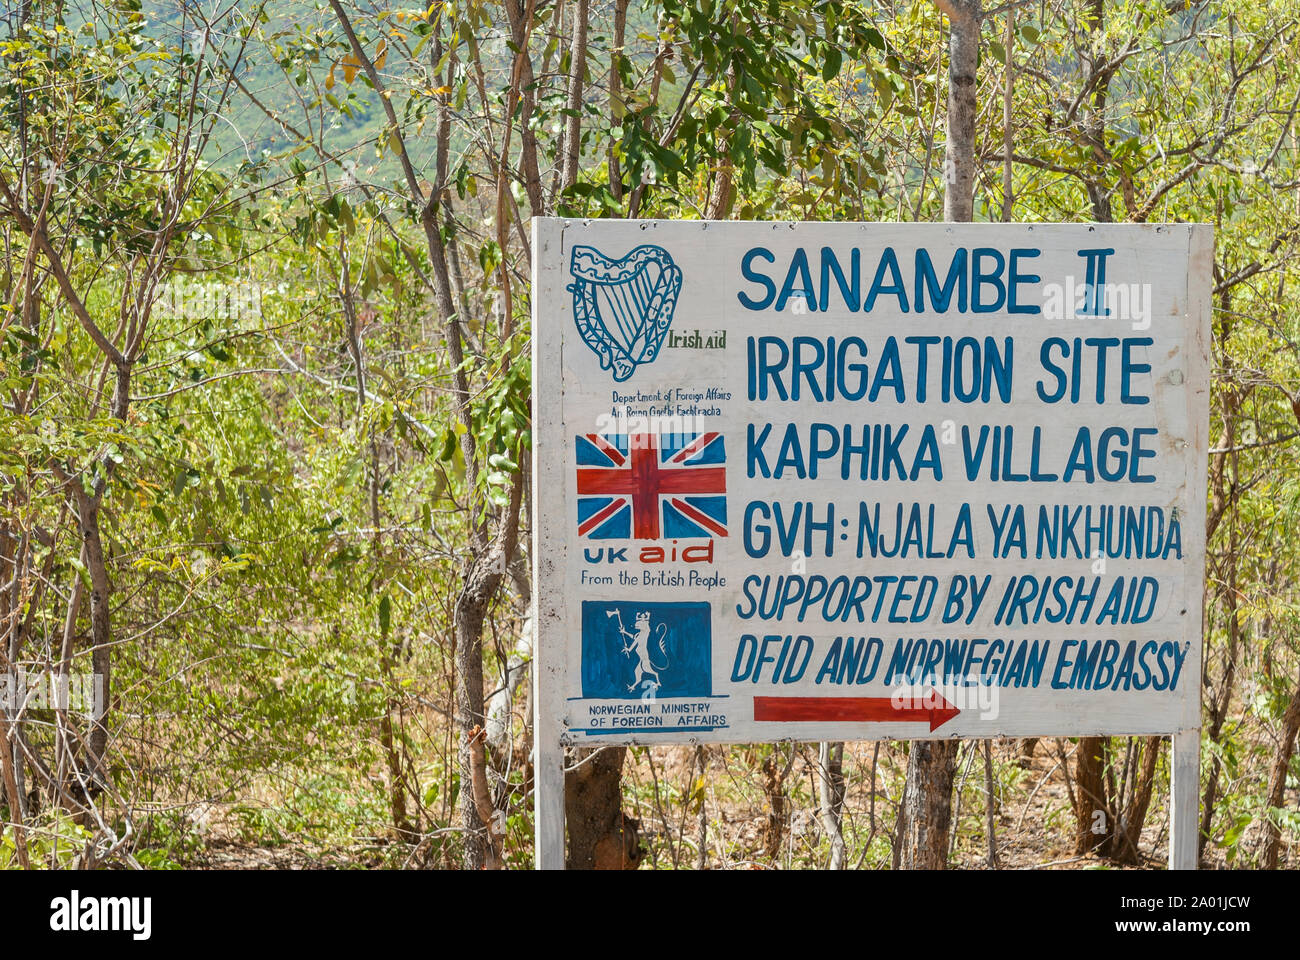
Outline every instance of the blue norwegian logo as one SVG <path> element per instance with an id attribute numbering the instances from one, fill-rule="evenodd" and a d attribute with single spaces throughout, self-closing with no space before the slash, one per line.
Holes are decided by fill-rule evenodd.
<path id="1" fill-rule="evenodd" d="M 611 370 L 615 381 L 626 381 L 641 364 L 652 362 L 657 356 L 671 324 L 682 282 L 682 273 L 666 250 L 656 245 L 640 245 L 619 260 L 610 259 L 592 246 L 578 245 L 572 249 L 570 272 L 575 281 L 567 289 L 572 292 L 576 325 L 583 340 L 599 359 L 602 369 Z"/>
<path id="2" fill-rule="evenodd" d="M 643 699 L 711 696 L 711 614 L 708 602 L 616 602 L 583 600 L 582 605 L 582 651 L 581 680 L 584 699 Z"/>

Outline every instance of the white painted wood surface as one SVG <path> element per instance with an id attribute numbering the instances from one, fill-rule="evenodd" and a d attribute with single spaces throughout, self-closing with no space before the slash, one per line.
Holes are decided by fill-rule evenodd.
<path id="1" fill-rule="evenodd" d="M 563 865 L 563 744 L 719 742 L 1148 734 L 1198 737 L 1209 378 L 1211 229 L 1195 225 L 829 224 L 534 220 L 534 592 L 538 604 L 535 679 L 538 866 Z M 912 438 L 932 429 L 1011 425 L 1016 433 L 1012 469 L 1025 470 L 1033 428 L 1040 427 L 1042 470 L 1060 471 L 1079 428 L 1154 429 L 1153 483 L 1009 483 L 965 478 L 960 444 L 940 446 L 943 479 L 921 472 L 916 480 L 842 478 L 839 459 L 825 458 L 818 478 L 750 476 L 746 455 L 749 430 L 795 431 L 807 448 L 814 422 L 833 426 L 906 425 Z M 955 249 L 1040 250 L 1020 263 L 1020 273 L 1041 277 L 1018 288 L 1020 304 L 1044 305 L 1047 284 L 1083 279 L 1082 249 L 1110 248 L 1106 283 L 1143 289 L 1150 297 L 1150 327 L 1130 317 L 1049 319 L 1042 315 L 901 310 L 900 297 L 882 292 L 869 312 L 851 310 L 833 295 L 829 309 L 746 309 L 740 296 L 763 299 L 763 284 L 741 273 L 746 253 L 759 246 L 771 254 L 749 262 L 780 290 L 797 249 L 807 252 L 814 295 L 821 293 L 820 252 L 828 246 L 846 272 L 857 249 L 862 296 L 869 292 L 885 247 L 894 249 L 909 302 L 917 247 L 928 248 L 941 281 Z M 687 433 L 720 433 L 725 440 L 726 536 L 600 539 L 578 534 L 578 436 L 639 433 L 640 412 L 669 412 Z M 889 337 L 931 336 L 1015 342 L 1011 401 L 969 404 L 935 402 L 937 353 L 930 356 L 928 401 L 917 401 L 918 356 L 903 350 L 898 363 L 907 398 L 900 404 L 889 387 L 874 401 L 797 402 L 748 396 L 748 338 L 782 338 L 793 350 L 795 338 L 861 338 L 872 374 Z M 940 687 L 962 710 L 937 729 L 898 714 L 851 720 L 756 720 L 757 698 L 883 700 L 898 692 L 883 676 L 896 645 L 922 638 L 1047 643 L 1044 673 L 1037 685 L 996 687 L 996 704 L 980 700 L 991 688 Z M 647 243 L 666 252 L 683 277 L 667 338 L 656 354 L 619 381 L 577 329 L 572 248 L 583 245 L 615 261 Z M 748 617 L 745 579 L 904 576 L 991 576 L 988 598 L 973 622 L 945 625 L 933 610 L 915 622 L 890 623 L 888 601 L 878 615 L 838 620 Z M 1182 557 L 1107 559 L 1103 573 L 1093 572 L 1094 558 L 1035 558 L 1032 521 L 1027 556 L 992 557 L 993 531 L 985 510 L 1019 504 L 1032 516 L 1041 507 L 1156 507 L 1181 519 Z M 1148 622 L 1133 624 L 999 624 L 992 605 L 1011 577 L 1154 577 L 1160 596 Z M 1119 404 L 1118 364 L 1112 364 L 1105 403 L 1087 403 L 1092 382 L 1084 363 L 1082 403 L 1046 404 L 1035 394 L 1036 380 L 1053 383 L 1039 360 L 1048 337 L 1152 337 L 1152 345 L 1132 348 L 1132 361 L 1152 368 L 1130 377 L 1134 393 L 1149 395 L 1150 404 Z M 1175 691 L 1054 689 L 1052 673 L 1067 642 L 1177 644 L 1184 655 Z M 971 505 L 974 558 L 856 556 L 861 504 L 935 512 L 935 542 L 944 547 L 963 503 Z M 756 557 L 746 550 L 746 508 L 756 502 L 834 511 L 832 554 L 775 549 Z M 813 648 L 807 673 L 794 683 L 732 679 L 743 636 L 810 636 Z M 867 684 L 815 680 L 837 637 L 878 637 L 883 651 L 878 671 Z M 669 664 L 644 672 L 632 620 L 639 611 L 665 626 Z M 669 696 L 689 648 L 708 632 L 708 690 Z M 637 558 L 644 547 L 712 547 L 712 562 L 644 563 Z M 688 728 L 596 726 L 642 708 L 671 725 L 675 710 L 690 708 Z M 584 602 L 590 653 L 604 643 L 603 675 L 584 661 Z M 1179 824 L 1195 824 L 1194 757 L 1191 816 L 1180 806 Z M 707 602 L 707 624 L 683 611 Z M 769 467 L 778 458 L 779 440 L 764 446 Z M 633 427 L 610 416 L 631 407 Z M 614 563 L 598 551 L 626 550 Z"/>
<path id="2" fill-rule="evenodd" d="M 565 864 L 564 790 L 564 735 L 565 609 L 562 589 L 564 554 L 555 543 L 556 536 L 564 536 L 545 515 L 551 499 L 540 491 L 559 489 L 563 483 L 563 462 L 559 456 L 532 456 L 532 482 L 537 504 L 532 535 L 533 593 L 536 609 L 536 628 L 533 659 L 535 863 L 538 869 L 561 870 Z M 533 435 L 536 452 L 563 449 L 563 425 L 559 401 L 562 394 L 560 354 L 556 338 L 534 336 L 532 346 L 533 400 Z M 562 231 L 558 220 L 533 218 L 533 330 L 548 330 L 555 321 L 546 313 L 557 301 L 560 273 L 553 267 L 560 255 Z"/>
<path id="3" fill-rule="evenodd" d="M 1196 728 L 1175 733 L 1171 738 L 1170 835 L 1168 854 L 1169 870 L 1194 870 L 1198 868 L 1199 800 L 1199 763 L 1200 729 Z"/>

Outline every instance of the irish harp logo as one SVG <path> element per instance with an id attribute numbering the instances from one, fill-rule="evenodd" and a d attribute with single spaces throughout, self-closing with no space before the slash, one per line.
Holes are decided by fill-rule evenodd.
<path id="1" fill-rule="evenodd" d="M 671 323 L 682 281 L 682 273 L 666 250 L 656 245 L 640 245 L 619 260 L 612 260 L 591 246 L 579 245 L 573 248 L 570 269 L 574 282 L 567 288 L 572 292 L 575 319 L 579 333 L 600 361 L 601 368 L 611 370 L 615 381 L 626 381 L 640 364 L 652 362 L 656 358 Z"/>

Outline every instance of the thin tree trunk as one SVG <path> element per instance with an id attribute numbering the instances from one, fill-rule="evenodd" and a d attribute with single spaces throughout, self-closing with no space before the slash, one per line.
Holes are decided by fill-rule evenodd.
<path id="1" fill-rule="evenodd" d="M 1216 744 L 1220 741 L 1231 704 L 1240 649 L 1240 626 L 1238 614 L 1238 527 L 1234 511 L 1230 516 L 1223 562 L 1227 569 L 1221 577 L 1224 587 L 1220 593 L 1224 607 L 1223 615 L 1227 634 L 1227 645 L 1223 653 L 1223 672 L 1219 685 L 1209 691 L 1207 737 Z M 1213 751 L 1210 758 L 1209 769 L 1203 797 L 1198 849 L 1198 858 L 1202 857 L 1211 831 L 1222 763 L 1218 751 Z M 1224 392 L 1224 428 L 1230 448 L 1235 447 L 1240 396 L 1234 385 L 1230 384 Z M 1226 483 L 1233 490 L 1237 489 L 1239 478 L 1237 453 L 1232 451 L 1227 454 L 1230 479 L 1220 476 L 1215 482 Z M 1225 363 L 1225 376 L 1232 369 Z"/>
<path id="2" fill-rule="evenodd" d="M 474 563 L 466 574 L 464 590 L 454 608 L 457 677 L 456 690 L 456 718 L 461 737 L 460 750 L 462 786 L 467 798 L 462 804 L 462 823 L 465 838 L 464 865 L 467 869 L 495 869 L 500 866 L 498 837 L 491 831 L 497 826 L 488 786 L 484 723 L 483 666 L 481 639 L 487 604 L 495 589 L 493 578 L 479 563 Z"/>
<path id="3" fill-rule="evenodd" d="M 1282 730 L 1277 745 L 1271 769 L 1267 791 L 1267 808 L 1281 808 L 1285 800 L 1286 783 L 1291 760 L 1300 726 L 1300 685 L 1298 685 L 1282 718 Z M 1263 868 L 1271 870 L 1278 868 L 1281 831 L 1275 820 L 1266 812 L 1264 819 L 1265 836 L 1261 858 Z"/>
<path id="4" fill-rule="evenodd" d="M 639 822 L 622 812 L 621 776 L 626 750 L 623 746 L 574 750 L 571 767 L 565 774 L 565 809 L 569 840 L 566 864 L 569 869 L 635 870 L 644 855 L 639 840 Z"/>
<path id="5" fill-rule="evenodd" d="M 1004 48 L 1005 64 L 1005 74 L 1003 112 L 1004 139 L 1003 193 L 1002 220 L 1009 223 L 1012 219 L 1013 197 L 1013 151 L 1014 129 L 1013 117 L 1014 63 L 1013 57 L 1014 39 L 1015 9 L 1007 10 L 1007 17 Z"/>
<path id="6" fill-rule="evenodd" d="M 780 748 L 775 749 L 761 760 L 760 768 L 763 779 L 763 789 L 771 808 L 761 832 L 764 856 L 769 859 L 778 856 L 788 828 L 790 817 L 790 802 L 785 792 L 785 781 L 799 753 L 791 746 L 784 763 L 781 763 Z"/>
<path id="7" fill-rule="evenodd" d="M 976 164 L 975 141 L 977 67 L 982 10 L 980 0 L 935 0 L 936 4 L 949 18 L 949 82 L 947 112 L 947 139 L 945 149 L 945 191 L 944 220 L 951 222 L 969 222 L 973 217 L 973 195 Z"/>
<path id="8" fill-rule="evenodd" d="M 17 709 L 10 695 L 0 706 L 0 785 L 3 789 L 14 837 L 14 845 L 17 862 L 24 870 L 29 867 L 25 820 L 27 815 L 22 778 L 22 758 L 16 733 Z M 10 594 L 6 593 L 0 597 L 0 623 L 8 622 L 9 640 L 2 649 L 5 655 L 0 667 L 0 685 L 11 678 L 17 667 L 20 616 L 21 610 Z M 0 570 L 10 573 L 14 598 L 19 592 L 21 579 L 21 567 L 27 549 L 18 545 L 27 541 L 27 535 L 13 538 L 6 528 L 0 531 Z M 0 837 L 3 837 L 5 823 L 0 819 Z"/>
<path id="9" fill-rule="evenodd" d="M 566 129 L 564 139 L 560 191 L 566 191 L 576 183 L 581 144 L 583 93 L 586 68 L 587 34 L 589 11 L 589 0 L 576 0 L 570 50 L 569 74 L 566 107 Z"/>
<path id="10" fill-rule="evenodd" d="M 1282 726 L 1269 776 L 1266 804 L 1269 809 L 1280 808 L 1284 805 L 1290 765 L 1300 727 L 1300 679 L 1282 718 Z M 1271 870 L 1278 868 L 1281 839 L 1281 828 L 1267 812 L 1263 820 L 1264 838 L 1260 861 L 1264 867 Z M 1290 398 L 1293 414 L 1300 425 L 1300 397 L 1292 395 Z M 1269 577 L 1270 583 L 1276 575 L 1276 566 Z M 1265 626 L 1264 633 L 1270 633 L 1269 628 Z"/>
<path id="11" fill-rule="evenodd" d="M 1138 842 L 1149 805 L 1160 747 L 1160 738 L 1146 738 L 1142 744 L 1143 765 L 1135 772 L 1134 742 L 1131 738 L 1127 741 L 1124 775 L 1134 783 L 1128 804 L 1114 788 L 1113 745 L 1108 737 L 1082 737 L 1076 756 L 1075 780 L 1079 787 L 1074 798 L 1076 821 L 1076 854 L 1092 852 L 1131 865 L 1140 862 Z M 1112 191 L 1105 172 L 1112 161 L 1107 145 L 1107 114 L 1110 76 L 1113 70 L 1105 45 L 1104 0 L 1088 0 L 1084 16 L 1088 37 L 1087 52 L 1084 56 L 1085 86 L 1091 89 L 1082 114 L 1082 138 L 1089 148 L 1091 173 L 1084 179 L 1094 219 L 1102 223 L 1114 222 Z"/>
<path id="12" fill-rule="evenodd" d="M 819 746 L 819 761 L 818 770 L 820 810 L 823 825 L 832 846 L 827 869 L 834 871 L 844 869 L 845 857 L 845 844 L 842 828 L 842 815 L 845 796 L 845 780 L 843 774 L 844 742 L 822 742 Z"/>
<path id="13" fill-rule="evenodd" d="M 1089 53 L 1086 60 L 1088 74 L 1084 82 L 1093 89 L 1082 119 L 1083 139 L 1090 149 L 1094 165 L 1093 174 L 1084 180 L 1096 221 L 1106 223 L 1114 221 L 1110 189 L 1106 186 L 1104 169 L 1110 158 L 1106 145 L 1106 109 L 1108 98 L 1108 79 L 1102 79 L 1100 75 L 1106 69 L 1107 55 L 1102 45 L 1104 36 L 1104 0 L 1088 0 L 1087 18 L 1089 38 Z"/>
<path id="14" fill-rule="evenodd" d="M 630 0 L 614 0 L 613 25 L 613 51 L 609 76 L 609 99 L 608 110 L 611 124 L 616 125 L 620 124 L 624 115 L 622 99 L 621 76 L 620 66 L 623 59 L 623 49 L 625 42 L 627 11 Z M 608 175 L 611 195 L 616 202 L 621 202 L 623 195 L 620 165 L 615 148 L 615 144 L 611 142 L 608 149 L 607 157 Z"/>
<path id="15" fill-rule="evenodd" d="M 393 715 L 398 709 L 394 671 L 396 656 L 388 648 L 389 639 L 382 631 L 379 640 L 381 651 L 381 668 L 385 679 L 384 710 L 379 723 L 380 741 L 387 767 L 390 812 L 394 828 L 403 839 L 412 839 L 415 835 L 406 807 L 406 790 L 400 755 L 397 751 Z M 363 429 L 367 393 L 365 373 L 358 322 L 353 296 L 346 234 L 340 233 L 339 245 L 340 263 L 339 293 L 345 320 L 347 345 L 353 361 L 357 386 L 357 402 L 356 413 L 358 429 Z M 367 495 L 372 533 L 370 547 L 377 562 L 381 559 L 383 549 L 379 500 L 379 451 L 373 425 L 366 428 L 367 466 Z"/>
<path id="16" fill-rule="evenodd" d="M 20 794 L 13 764 L 13 757 L 9 747 L 12 727 L 0 712 L 0 754 L 0 776 L 3 780 L 4 789 L 14 836 L 16 858 L 20 866 L 25 869 L 29 867 L 28 852 L 26 840 L 26 829 L 21 812 Z M 3 835 L 3 822 L 0 820 L 0 836 Z"/>
<path id="17" fill-rule="evenodd" d="M 506 0 L 505 4 L 518 64 L 519 120 L 521 146 L 520 161 L 531 214 L 535 216 L 544 215 L 547 211 L 544 201 L 540 172 L 536 134 L 530 121 L 535 105 L 535 77 L 529 49 L 535 0 Z"/>
<path id="18" fill-rule="evenodd" d="M 946 867 L 952 812 L 952 790 L 956 770 L 957 740 L 914 742 L 910 753 L 899 817 L 898 834 L 895 846 L 895 866 L 904 869 L 924 869 L 941 870 Z"/>
<path id="19" fill-rule="evenodd" d="M 1109 854 L 1108 840 L 1114 815 L 1109 806 L 1105 772 L 1109 761 L 1109 737 L 1080 737 L 1076 758 L 1074 802 L 1076 822 L 1075 855 L 1081 855 L 1094 851 L 1104 856 Z"/>
<path id="20" fill-rule="evenodd" d="M 697 857 L 695 866 L 697 870 L 705 870 L 708 865 L 708 825 L 705 801 L 705 794 L 702 787 L 699 808 L 697 816 Z M 702 785 L 707 777 L 707 749 L 702 745 L 698 745 L 695 749 L 695 757 Z"/>
<path id="21" fill-rule="evenodd" d="M 12 557 L 10 589 L 0 600 L 0 623 L 7 623 L 8 640 L 5 646 L 5 659 L 0 665 L 0 678 L 7 674 L 12 677 L 16 674 L 21 653 L 23 632 L 22 597 L 23 583 L 30 577 L 31 547 L 31 536 L 25 529 L 15 542 L 9 536 L 0 537 L 0 557 Z M 12 764 L 12 776 L 15 782 L 17 803 L 15 822 L 20 823 L 29 816 L 21 739 L 22 713 L 15 697 L 9 696 L 0 707 L 9 725 L 8 739 L 0 739 L 0 748 L 7 747 Z M 52 550 L 49 556 L 52 561 L 54 554 Z"/>
<path id="22" fill-rule="evenodd" d="M 704 219 L 709 220 L 725 219 L 734 204 L 734 166 L 730 154 L 732 135 L 743 118 L 735 106 L 736 90 L 741 80 L 734 63 L 728 66 L 725 84 L 725 104 L 728 114 L 725 127 L 717 132 L 717 150 L 719 154 L 716 174 L 704 210 Z M 728 27 L 734 31 L 740 29 L 738 17 L 733 14 Z"/>
<path id="23" fill-rule="evenodd" d="M 944 220 L 967 223 L 973 217 L 973 191 L 976 160 L 975 141 L 977 63 L 982 12 L 981 0 L 935 0 L 936 6 L 949 18 L 949 80 L 945 158 Z M 895 864 L 906 869 L 943 869 L 946 865 L 952 813 L 952 792 L 958 742 L 953 740 L 915 742 L 909 756 L 895 845 Z"/>
<path id="24" fill-rule="evenodd" d="M 487 703 L 486 712 L 487 743 L 495 762 L 498 766 L 509 757 L 513 730 L 513 708 L 519 691 L 525 687 L 532 658 L 534 627 L 534 611 L 530 604 L 520 635 L 513 648 L 508 652 L 503 681 Z"/>
<path id="25" fill-rule="evenodd" d="M 996 826 L 996 795 L 991 755 L 991 740 L 984 740 L 983 745 L 983 752 L 986 796 L 986 824 L 988 853 L 987 858 L 987 865 L 989 869 L 998 869 L 999 863 L 997 853 Z"/>
<path id="26" fill-rule="evenodd" d="M 1139 843 L 1142 830 L 1153 793 L 1156 770 L 1164 739 L 1158 736 L 1144 737 L 1141 742 L 1142 764 L 1138 773 L 1132 796 L 1117 827 L 1118 846 L 1115 850 L 1115 857 L 1122 862 L 1135 865 L 1141 862 Z"/>
<path id="27" fill-rule="evenodd" d="M 88 748 L 88 772 L 97 780 L 107 779 L 107 771 L 104 760 L 107 747 L 108 734 L 106 717 L 111 699 L 111 637 L 110 604 L 111 586 L 100 531 L 98 497 L 87 496 L 74 481 L 73 488 L 79 504 L 79 527 L 85 550 L 86 564 L 90 579 L 89 593 L 92 649 L 92 683 L 95 694 Z"/>

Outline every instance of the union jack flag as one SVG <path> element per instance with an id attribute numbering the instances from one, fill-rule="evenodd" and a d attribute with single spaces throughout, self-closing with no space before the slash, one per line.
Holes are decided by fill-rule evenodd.
<path id="1" fill-rule="evenodd" d="M 720 433 L 710 432 L 701 434 L 587 434 L 576 437 L 576 449 L 579 535 L 595 539 L 640 539 L 726 537 L 726 480 L 724 440 Z"/>

